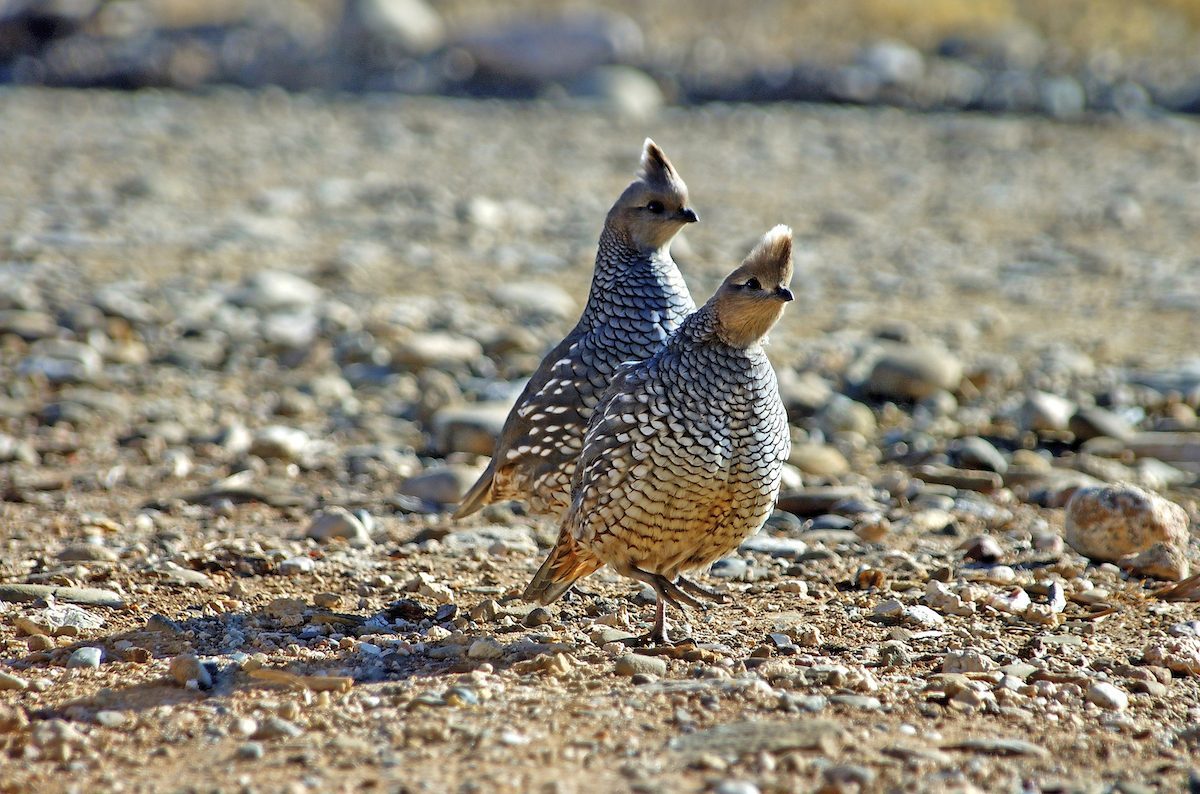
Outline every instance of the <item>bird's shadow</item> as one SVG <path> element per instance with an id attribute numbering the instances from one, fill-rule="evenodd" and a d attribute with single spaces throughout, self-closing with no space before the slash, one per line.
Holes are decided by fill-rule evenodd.
<path id="1" fill-rule="evenodd" d="M 476 671 L 484 660 L 468 658 L 465 645 L 456 653 L 446 653 L 440 645 L 419 643 L 416 633 L 436 624 L 454 632 L 458 609 L 445 609 L 441 612 L 405 597 L 379 611 L 360 614 L 303 606 L 287 610 L 273 604 L 254 609 L 188 617 L 178 620 L 155 613 L 140 627 L 79 640 L 58 648 L 0 660 L 0 665 L 20 675 L 47 666 L 63 666 L 74 651 L 87 647 L 101 648 L 106 679 L 130 680 L 154 660 L 170 659 L 182 654 L 195 654 L 203 664 L 212 683 L 207 686 L 186 685 L 168 673 L 147 673 L 142 681 L 122 687 L 106 686 L 100 678 L 93 693 L 29 712 L 32 719 L 62 718 L 91 722 L 98 710 L 139 711 L 206 700 L 224 701 L 246 691 L 323 690 L 325 685 L 338 692 L 362 684 L 429 679 L 431 693 L 428 705 L 437 705 L 437 688 L 454 685 L 456 675 Z M 317 638 L 328 639 L 318 654 L 298 655 L 282 663 L 275 657 L 260 666 L 254 654 Z M 475 637 L 505 631 L 503 627 L 491 625 L 465 629 L 468 646 Z M 485 660 L 499 672 L 523 660 L 509 655 Z M 530 640 L 524 658 L 555 649 Z M 255 671 L 265 668 L 284 674 L 260 679 Z M 357 640 L 343 646 L 343 636 Z"/>

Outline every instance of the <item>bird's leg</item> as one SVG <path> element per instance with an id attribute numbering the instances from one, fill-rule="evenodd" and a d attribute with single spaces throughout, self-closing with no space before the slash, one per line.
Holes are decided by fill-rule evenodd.
<path id="1" fill-rule="evenodd" d="M 700 602 L 683 592 L 672 582 L 660 574 L 650 573 L 630 564 L 617 570 L 623 575 L 650 585 L 656 592 L 656 614 L 654 626 L 650 633 L 641 637 L 631 638 L 625 644 L 638 645 L 653 643 L 666 645 L 670 644 L 666 606 L 669 604 L 677 609 L 686 617 L 685 605 L 700 607 Z"/>
<path id="2" fill-rule="evenodd" d="M 661 594 L 658 594 L 656 600 L 655 622 L 649 636 L 652 642 L 665 645 L 670 644 L 668 632 L 668 621 L 666 611 L 666 603 Z"/>
<path id="3" fill-rule="evenodd" d="M 714 601 L 718 603 L 727 603 L 730 599 L 728 594 L 707 588 L 680 575 L 676 579 L 676 584 L 680 586 L 683 590 L 696 596 Z"/>

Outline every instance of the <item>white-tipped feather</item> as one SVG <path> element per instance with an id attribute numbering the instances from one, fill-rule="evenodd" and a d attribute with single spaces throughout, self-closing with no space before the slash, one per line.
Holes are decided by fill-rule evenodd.
<path id="1" fill-rule="evenodd" d="M 761 261 L 765 259 L 777 260 L 786 257 L 790 257 L 793 237 L 792 229 L 784 224 L 778 224 L 765 233 L 744 261 L 746 263 Z"/>

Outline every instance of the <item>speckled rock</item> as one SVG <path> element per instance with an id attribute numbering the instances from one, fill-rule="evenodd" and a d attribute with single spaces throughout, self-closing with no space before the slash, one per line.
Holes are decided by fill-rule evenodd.
<path id="1" fill-rule="evenodd" d="M 1190 567 L 1186 552 L 1183 547 L 1165 543 L 1155 543 L 1144 551 L 1122 562 L 1134 573 L 1143 576 L 1173 581 L 1182 580 L 1189 575 Z"/>
<path id="2" fill-rule="evenodd" d="M 1161 496 L 1129 483 L 1104 486 L 1080 488 L 1067 503 L 1064 539 L 1078 552 L 1094 560 L 1117 561 L 1130 555 L 1139 554 L 1159 542 L 1185 549 L 1189 538 L 1187 515 L 1182 508 Z"/>

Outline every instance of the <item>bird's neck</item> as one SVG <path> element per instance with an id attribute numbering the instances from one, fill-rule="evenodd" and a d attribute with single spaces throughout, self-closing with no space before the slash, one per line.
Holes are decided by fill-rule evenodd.
<path id="1" fill-rule="evenodd" d="M 669 252 L 670 240 L 659 246 L 642 245 L 635 241 L 626 230 L 607 221 L 601 233 L 598 247 L 597 268 L 608 267 L 619 269 L 632 264 L 660 263 L 675 267 Z"/>
<path id="2" fill-rule="evenodd" d="M 767 333 L 778 318 L 724 316 L 711 299 L 686 319 L 677 336 L 709 344 L 716 344 L 737 350 L 752 352 L 760 349 L 765 342 Z"/>

